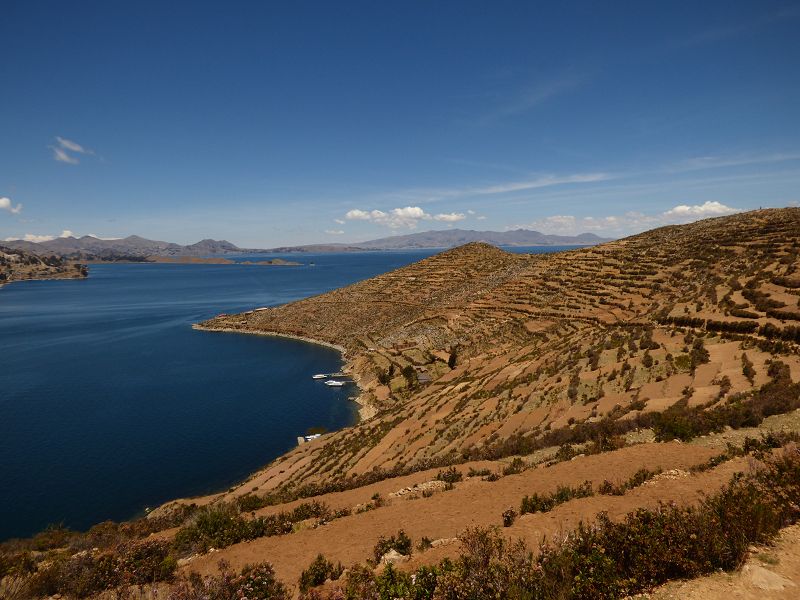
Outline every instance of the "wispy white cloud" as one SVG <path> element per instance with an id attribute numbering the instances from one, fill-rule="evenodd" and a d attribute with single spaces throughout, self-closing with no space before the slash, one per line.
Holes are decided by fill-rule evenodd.
<path id="1" fill-rule="evenodd" d="M 466 219 L 465 214 L 457 212 L 433 214 L 426 213 L 422 208 L 415 206 L 408 206 L 401 208 L 395 208 L 387 212 L 379 210 L 368 211 L 359 209 L 353 209 L 347 212 L 345 216 L 346 220 L 367 221 L 395 229 L 406 227 L 412 229 L 416 227 L 420 221 L 435 221 L 451 223 Z"/>
<path id="2" fill-rule="evenodd" d="M 48 146 L 52 149 L 54 160 L 68 164 L 75 165 L 79 164 L 80 158 L 74 154 L 87 155 L 93 155 L 95 152 L 74 141 L 56 135 L 57 145 Z"/>
<path id="3" fill-rule="evenodd" d="M 772 153 L 774 154 L 752 155 L 724 156 L 706 156 L 694 157 L 673 163 L 664 167 L 663 171 L 669 173 L 678 173 L 691 171 L 704 170 L 761 164 L 768 164 L 792 161 L 800 161 L 800 153 Z"/>
<path id="4" fill-rule="evenodd" d="M 342 235 L 346 232 L 343 230 L 333 230 L 329 229 L 324 231 L 326 234 L 331 235 Z"/>
<path id="5" fill-rule="evenodd" d="M 745 22 L 722 24 L 707 28 L 672 44 L 673 48 L 688 48 L 715 43 L 756 32 L 774 23 L 792 19 L 800 18 L 800 8 L 793 6 L 769 13 Z"/>
<path id="6" fill-rule="evenodd" d="M 507 228 L 512 229 L 521 227 L 535 229 L 550 233 L 575 235 L 580 233 L 589 232 L 613 236 L 624 235 L 666 225 L 687 223 L 706 218 L 733 214 L 742 210 L 716 201 L 707 201 L 702 204 L 688 205 L 678 205 L 666 211 L 656 214 L 647 214 L 637 211 L 630 211 L 621 215 L 576 217 L 572 215 L 555 215 L 542 218 L 521 226 L 517 225 Z"/>
<path id="7" fill-rule="evenodd" d="M 526 179 L 501 182 L 493 184 L 474 186 L 460 186 L 437 188 L 419 188 L 403 190 L 382 195 L 383 200 L 398 200 L 419 203 L 429 203 L 462 198 L 508 194 L 524 191 L 550 187 L 601 182 L 616 179 L 618 175 L 601 172 L 589 172 L 564 175 L 546 174 L 536 176 Z"/>
<path id="8" fill-rule="evenodd" d="M 606 173 L 586 173 L 584 174 L 576 174 L 564 176 L 546 175 L 524 181 L 509 182 L 483 187 L 473 188 L 469 188 L 462 190 L 462 195 L 489 195 L 502 194 L 514 192 L 561 185 L 579 183 L 590 183 L 604 181 L 614 178 L 613 175 Z"/>
<path id="9" fill-rule="evenodd" d="M 565 74 L 560 77 L 532 84 L 525 87 L 511 96 L 508 100 L 492 109 L 477 120 L 479 125 L 487 125 L 499 120 L 528 112 L 534 109 L 555 97 L 577 88 L 585 82 L 587 77 L 573 74 Z"/>
<path id="10" fill-rule="evenodd" d="M 58 162 L 62 162 L 67 164 L 76 165 L 80 162 L 78 158 L 71 155 L 64 150 L 58 147 L 54 146 L 49 146 L 53 151 L 53 158 Z"/>
<path id="11" fill-rule="evenodd" d="M 5 210 L 13 214 L 20 214 L 23 207 L 21 203 L 13 204 L 10 198 L 6 197 L 0 197 L 0 209 Z"/>

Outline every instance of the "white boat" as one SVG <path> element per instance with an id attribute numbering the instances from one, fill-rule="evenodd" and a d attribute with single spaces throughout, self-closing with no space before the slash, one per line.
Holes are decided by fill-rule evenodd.
<path id="1" fill-rule="evenodd" d="M 316 380 L 323 379 L 324 379 L 328 376 L 324 374 L 316 374 L 312 376 L 312 379 Z"/>
<path id="2" fill-rule="evenodd" d="M 345 385 L 345 383 L 341 381 L 332 380 L 328 380 L 324 382 L 326 386 L 335 387 L 341 387 Z"/>

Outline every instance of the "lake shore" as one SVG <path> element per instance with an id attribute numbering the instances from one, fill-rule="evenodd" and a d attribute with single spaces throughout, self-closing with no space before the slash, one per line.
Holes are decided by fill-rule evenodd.
<path id="1" fill-rule="evenodd" d="M 317 339 L 298 335 L 270 331 L 248 330 L 243 330 L 231 328 L 218 328 L 206 327 L 200 324 L 193 324 L 192 329 L 200 331 L 229 333 L 275 337 L 298 340 L 304 342 L 327 347 L 338 351 L 342 356 L 343 361 L 347 364 L 347 350 L 342 346 Z M 366 401 L 360 387 L 359 390 L 353 401 L 359 405 L 358 413 L 360 422 L 366 420 L 374 416 L 377 411 L 371 404 Z M 358 376 L 352 373 L 350 374 L 354 383 L 358 388 Z"/>

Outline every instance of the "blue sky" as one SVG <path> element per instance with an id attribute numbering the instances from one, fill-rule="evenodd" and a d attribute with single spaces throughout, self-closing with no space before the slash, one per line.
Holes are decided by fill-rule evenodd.
<path id="1" fill-rule="evenodd" d="M 529 227 L 552 233 L 594 232 L 614 237 L 664 224 L 763 206 L 785 206 L 800 203 L 800 10 L 797 2 L 527 2 L 48 2 L 4 1 L 0 29 L 0 238 L 59 236 L 63 231 L 114 238 L 133 234 L 185 243 L 207 237 L 224 238 L 246 247 L 359 240 L 437 228 L 501 229 Z"/>

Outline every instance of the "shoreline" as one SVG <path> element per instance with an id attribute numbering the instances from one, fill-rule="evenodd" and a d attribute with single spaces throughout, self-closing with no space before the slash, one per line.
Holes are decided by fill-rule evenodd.
<path id="1" fill-rule="evenodd" d="M 339 352 L 345 365 L 347 364 L 347 350 L 342 346 L 317 339 L 293 334 L 282 333 L 273 331 L 265 331 L 243 330 L 225 327 L 207 327 L 197 323 L 192 324 L 192 329 L 199 331 L 231 333 L 283 338 L 295 340 L 331 348 Z M 363 394 L 356 375 L 351 373 L 351 379 L 358 389 L 358 394 L 352 399 L 359 407 L 358 412 L 358 420 L 354 425 L 360 422 L 367 420 L 375 415 L 376 411 L 374 407 L 362 398 Z"/>
<path id="2" fill-rule="evenodd" d="M 0 283 L 0 290 L 5 286 L 15 283 L 35 281 L 64 281 L 83 280 L 88 279 L 88 274 L 87 276 L 71 277 L 42 277 L 32 278 L 18 279 L 6 280 Z"/>

